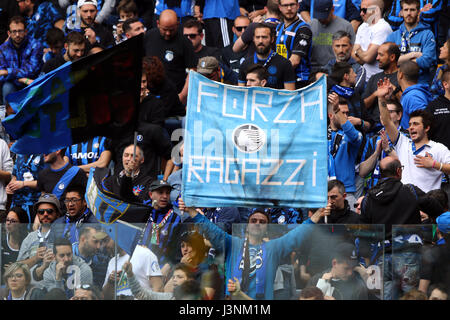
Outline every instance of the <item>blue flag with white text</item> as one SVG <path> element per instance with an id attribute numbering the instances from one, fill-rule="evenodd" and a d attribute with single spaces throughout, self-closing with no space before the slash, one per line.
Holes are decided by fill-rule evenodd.
<path id="1" fill-rule="evenodd" d="M 240 87 L 227 85 L 212 81 L 191 70 L 189 78 L 189 86 L 182 178 L 182 197 L 187 206 L 208 207 L 253 207 L 257 206 L 280 207 L 325 207 L 327 200 L 327 115 L 326 78 L 322 77 L 316 82 L 304 88 L 292 91 L 258 87 Z"/>

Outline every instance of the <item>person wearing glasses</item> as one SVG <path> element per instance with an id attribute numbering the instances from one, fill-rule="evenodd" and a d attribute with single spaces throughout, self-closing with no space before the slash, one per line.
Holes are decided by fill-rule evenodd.
<path id="1" fill-rule="evenodd" d="M 40 224 L 38 229 L 28 234 L 21 244 L 17 260 L 28 265 L 35 281 L 40 281 L 45 270 L 54 258 L 52 250 L 53 238 L 50 234 L 52 225 L 57 218 L 62 214 L 59 200 L 54 194 L 44 193 L 34 205 L 34 209 Z"/>
<path id="2" fill-rule="evenodd" d="M 0 85 L 2 89 L 3 104 L 6 104 L 6 96 L 11 93 L 18 91 L 30 84 L 38 76 L 42 66 L 43 62 L 42 58 L 43 54 L 43 48 L 41 42 L 31 39 L 27 34 L 26 23 L 24 18 L 20 16 L 15 16 L 10 19 L 8 26 L 8 33 L 9 39 L 0 46 Z"/>
<path id="3" fill-rule="evenodd" d="M 0 289 L 0 300 L 40 300 L 46 292 L 41 289 L 30 284 L 31 282 L 31 276 L 30 271 L 27 265 L 23 263 L 18 262 L 14 262 L 8 267 L 3 275 L 4 281 L 5 279 L 6 287 Z"/>
<path id="4" fill-rule="evenodd" d="M 197 60 L 203 57 L 208 56 L 214 56 L 217 60 L 221 60 L 221 54 L 219 49 L 215 47 L 206 46 L 202 44 L 204 36 L 203 26 L 201 22 L 195 19 L 187 20 L 183 25 L 183 34 L 186 38 L 190 40 L 194 48 L 195 56 Z"/>
<path id="5" fill-rule="evenodd" d="M 361 3 L 360 13 L 363 20 L 363 24 L 358 29 L 355 42 L 354 49 L 352 56 L 355 60 L 365 68 L 366 72 L 366 83 L 370 78 L 371 76 L 382 71 L 378 66 L 377 55 L 377 51 L 380 45 L 384 43 L 389 35 L 392 34 L 392 30 L 389 24 L 381 17 L 384 9 L 384 2 L 381 0 L 363 0 Z"/>
<path id="6" fill-rule="evenodd" d="M 102 298 L 102 294 L 98 288 L 94 285 L 84 284 L 75 290 L 74 296 L 69 300 L 103 300 Z"/>

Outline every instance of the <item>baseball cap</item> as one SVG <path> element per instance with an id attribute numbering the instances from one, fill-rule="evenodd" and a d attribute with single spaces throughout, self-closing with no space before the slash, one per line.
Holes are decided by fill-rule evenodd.
<path id="1" fill-rule="evenodd" d="M 450 213 L 448 212 L 441 214 L 440 216 L 436 218 L 436 223 L 438 228 L 440 232 L 448 234 L 450 233 Z"/>
<path id="2" fill-rule="evenodd" d="M 173 189 L 172 185 L 169 183 L 163 180 L 156 180 L 152 182 L 150 186 L 150 191 L 152 191 L 165 187 L 169 187 L 167 188 Z"/>
<path id="3" fill-rule="evenodd" d="M 351 265 L 356 266 L 358 263 L 358 258 L 356 254 L 356 249 L 354 245 L 350 243 L 346 242 L 342 242 L 336 246 L 335 251 L 334 257 L 340 259 L 344 259 L 350 263 Z"/>
<path id="4" fill-rule="evenodd" d="M 329 15 L 330 12 L 333 7 L 333 0 L 315 0 L 314 2 L 314 6 L 313 17 L 317 19 L 326 19 Z"/>
<path id="5" fill-rule="evenodd" d="M 219 67 L 219 63 L 217 59 L 215 57 L 211 56 L 207 56 L 199 59 L 197 67 L 197 72 L 204 75 L 209 75 L 215 70 Z"/>
<path id="6" fill-rule="evenodd" d="M 83 5 L 88 4 L 95 5 L 93 6 L 97 7 L 97 0 L 79 0 L 77 4 L 77 8 L 81 8 Z"/>
<path id="7" fill-rule="evenodd" d="M 36 211 L 40 203 L 46 203 L 53 204 L 56 208 L 59 213 L 60 216 L 61 214 L 61 209 L 60 202 L 57 197 L 53 194 L 49 193 L 45 193 L 41 195 L 38 200 L 34 205 L 34 210 Z"/>

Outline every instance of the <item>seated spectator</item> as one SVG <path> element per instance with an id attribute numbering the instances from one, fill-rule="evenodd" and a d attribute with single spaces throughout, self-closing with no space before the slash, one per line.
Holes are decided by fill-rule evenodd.
<path id="1" fill-rule="evenodd" d="M 87 183 L 87 179 L 86 175 L 82 169 L 69 163 L 69 161 L 63 158 L 65 149 L 60 149 L 60 150 L 44 155 L 44 162 L 50 165 L 38 173 L 37 184 L 37 189 L 40 191 L 54 194 L 60 200 L 66 189 L 70 185 L 76 185 L 86 187 Z"/>
<path id="2" fill-rule="evenodd" d="M 41 73 L 45 74 L 59 67 L 69 61 L 73 62 L 85 56 L 87 51 L 86 48 L 87 44 L 86 39 L 81 33 L 76 31 L 71 31 L 67 36 L 64 41 L 64 52 L 57 55 L 53 58 L 45 62 L 42 68 Z"/>
<path id="3" fill-rule="evenodd" d="M 6 284 L 6 287 L 0 289 L 0 300 L 39 300 L 44 296 L 45 291 L 35 286 L 31 285 L 31 276 L 30 271 L 27 265 L 23 263 L 18 262 L 14 262 L 8 267 L 3 275 L 4 280 Z"/>
<path id="4" fill-rule="evenodd" d="M 6 96 L 11 93 L 21 90 L 32 82 L 37 77 L 42 66 L 42 61 L 43 50 L 41 42 L 33 39 L 27 35 L 26 23 L 24 18 L 20 16 L 15 16 L 9 21 L 8 28 L 8 33 L 9 39 L 0 46 L 0 85 L 2 88 L 3 104 L 6 104 Z"/>
<path id="5" fill-rule="evenodd" d="M 309 286 L 311 287 L 306 287 L 302 289 L 300 293 L 299 300 L 324 300 L 324 295 L 322 291 L 317 287 L 313 286 L 315 287 Z"/>
<path id="6" fill-rule="evenodd" d="M 20 15 L 19 3 L 18 2 L 8 1 L 1 1 L 0 4 L 0 43 L 3 43 L 7 40 L 8 36 L 7 32 L 9 28 L 8 29 L 9 20 L 14 16 L 16 16 Z"/>
<path id="7" fill-rule="evenodd" d="M 20 247 L 23 241 L 28 234 L 28 227 L 29 219 L 25 210 L 20 207 L 12 207 L 7 215 L 5 226 L 2 230 L 1 237 L 1 273 L 4 274 L 6 268 L 16 261 L 19 253 Z M 4 283 L 2 278 L 2 280 L 2 286 Z"/>
<path id="8" fill-rule="evenodd" d="M 54 288 L 59 288 L 65 290 L 67 298 L 70 299 L 74 294 L 74 289 L 87 284 L 92 285 L 93 283 L 92 269 L 80 258 L 73 255 L 72 246 L 69 240 L 62 238 L 57 238 L 54 243 L 53 250 L 55 260 L 51 262 L 49 266 L 45 271 L 43 277 L 43 287 L 48 291 Z"/>
<path id="9" fill-rule="evenodd" d="M 414 288 L 412 289 L 404 294 L 405 295 L 401 296 L 399 300 L 428 300 L 426 294 Z"/>
<path id="10" fill-rule="evenodd" d="M 124 22 L 129 19 L 138 18 L 138 9 L 136 3 L 132 0 L 122 0 L 117 4 L 116 10 L 119 15 L 119 19 L 117 24 L 113 25 L 113 35 L 116 45 L 124 41 L 128 38 L 125 33 L 123 26 Z M 143 25 L 141 21 L 142 27 Z"/>
<path id="11" fill-rule="evenodd" d="M 357 258 L 355 254 L 355 245 L 348 243 L 340 243 L 334 252 L 331 262 L 331 268 L 324 271 L 313 276 L 309 282 L 308 286 L 315 286 L 319 288 L 325 296 L 331 296 L 338 300 L 368 300 L 368 294 L 367 287 L 360 275 L 354 269 L 357 265 Z"/>
<path id="12" fill-rule="evenodd" d="M 267 82 L 269 75 L 265 67 L 262 66 L 258 64 L 253 64 L 248 67 L 246 71 L 246 86 L 249 87 L 253 87 L 257 86 L 264 87 L 267 85 Z"/>
<path id="13" fill-rule="evenodd" d="M 390 34 L 386 40 L 388 42 L 394 42 L 399 46 L 401 53 L 399 60 L 399 64 L 405 61 L 411 61 L 416 62 L 420 69 L 420 76 L 418 80 L 419 83 L 428 84 L 430 81 L 432 76 L 430 72 L 436 65 L 436 42 L 433 33 L 428 26 L 419 21 L 420 0 L 401 0 L 401 8 L 403 15 L 405 18 L 399 29 Z"/>
<path id="14" fill-rule="evenodd" d="M 351 42 L 354 43 L 355 39 L 355 32 L 349 21 L 335 15 L 335 10 L 333 6 L 333 1 L 329 0 L 322 0 L 319 2 L 314 0 L 314 19 L 312 19 L 310 23 L 313 39 L 312 43 L 311 62 L 311 67 L 313 72 L 325 67 L 327 63 L 335 57 L 332 47 L 332 35 L 339 31 L 344 31 L 351 36 Z"/>
<path id="15" fill-rule="evenodd" d="M 148 71 L 148 67 L 147 63 L 143 60 L 143 70 L 141 78 L 141 102 L 139 106 L 139 110 L 138 121 L 151 124 L 157 125 L 162 127 L 164 126 L 165 114 L 167 106 L 163 106 L 163 100 L 151 93 L 148 87 L 148 82 L 151 76 Z"/>

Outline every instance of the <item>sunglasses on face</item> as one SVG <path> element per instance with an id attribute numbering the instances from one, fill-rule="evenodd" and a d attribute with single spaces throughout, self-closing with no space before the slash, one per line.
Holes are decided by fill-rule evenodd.
<path id="1" fill-rule="evenodd" d="M 184 34 L 184 36 L 190 39 L 194 39 L 200 34 Z"/>
<path id="2" fill-rule="evenodd" d="M 51 209 L 39 209 L 37 212 L 42 215 L 43 213 L 44 215 L 46 211 L 48 214 L 52 214 L 56 211 L 55 210 L 50 208 Z"/>

